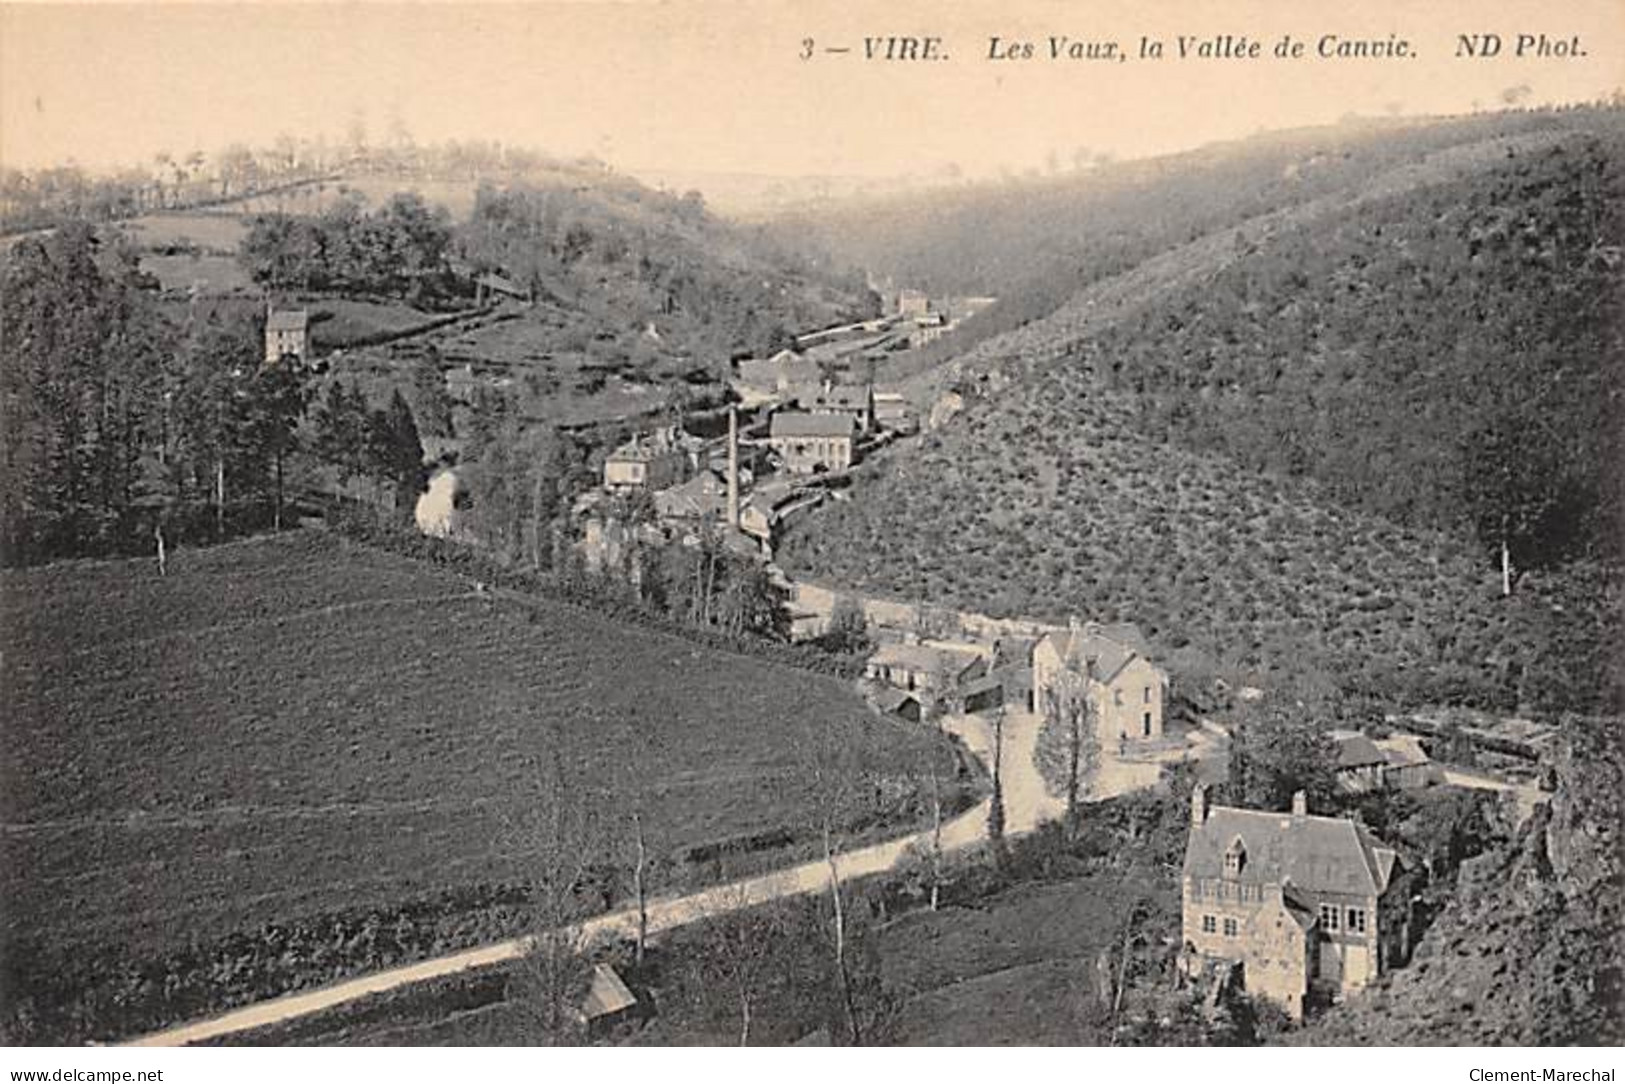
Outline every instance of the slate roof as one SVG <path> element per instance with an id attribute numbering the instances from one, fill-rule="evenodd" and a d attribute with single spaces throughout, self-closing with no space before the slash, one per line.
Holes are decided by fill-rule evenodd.
<path id="1" fill-rule="evenodd" d="M 307 328 L 309 319 L 307 310 L 283 310 L 269 312 L 267 319 L 267 331 L 302 331 Z"/>
<path id="2" fill-rule="evenodd" d="M 975 657 L 948 649 L 932 647 L 920 644 L 893 644 L 881 645 L 869 659 L 876 665 L 897 667 L 918 672 L 936 673 L 941 668 L 954 675 L 962 673 L 978 661 Z"/>
<path id="3" fill-rule="evenodd" d="M 726 481 L 711 471 L 705 471 L 678 485 L 654 493 L 655 508 L 661 516 L 699 518 L 710 514 L 726 514 Z"/>
<path id="4" fill-rule="evenodd" d="M 1430 759 L 1417 737 L 1409 735 L 1396 735 L 1373 743 L 1383 754 L 1388 765 L 1394 767 L 1410 767 L 1424 765 L 1430 763 Z"/>
<path id="5" fill-rule="evenodd" d="M 1232 879 L 1242 883 L 1286 885 L 1312 893 L 1341 893 L 1378 896 L 1386 889 L 1396 861 L 1394 851 L 1380 846 L 1365 829 L 1349 819 L 1214 806 L 1201 826 L 1191 828 L 1183 869 L 1187 877 L 1210 878 L 1225 877 L 1224 853 L 1239 838 L 1246 856 L 1241 869 Z"/>
<path id="6" fill-rule="evenodd" d="M 873 699 L 882 712 L 889 714 L 894 714 L 910 703 L 919 704 L 917 698 L 904 691 L 887 686 L 877 689 L 873 694 Z"/>
<path id="7" fill-rule="evenodd" d="M 1096 681 L 1109 682 L 1136 657 L 1150 658 L 1150 648 L 1143 635 L 1136 626 L 1127 623 L 1106 626 L 1085 625 L 1075 629 L 1059 630 L 1048 633 L 1043 639 L 1051 642 L 1063 660 L 1073 656 L 1093 661 Z"/>
<path id="8" fill-rule="evenodd" d="M 1335 730 L 1330 734 L 1337 747 L 1336 768 L 1341 769 L 1351 769 L 1386 764 L 1387 758 L 1371 739 L 1359 732 L 1343 730 Z"/>
<path id="9" fill-rule="evenodd" d="M 811 414 L 788 412 L 781 412 L 773 415 L 770 427 L 770 437 L 851 438 L 857 422 L 848 414 Z"/>
<path id="10" fill-rule="evenodd" d="M 797 401 L 802 407 L 865 411 L 870 407 L 870 390 L 868 386 L 850 385 L 836 385 L 826 390 L 821 386 L 815 385 L 810 387 L 799 389 L 796 395 Z"/>

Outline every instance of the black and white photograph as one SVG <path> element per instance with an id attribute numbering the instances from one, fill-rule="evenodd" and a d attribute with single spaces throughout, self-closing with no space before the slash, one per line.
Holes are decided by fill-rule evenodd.
<path id="1" fill-rule="evenodd" d="M 13 1081 L 327 1080 L 605 1072 L 604 1048 L 711 1048 L 692 1073 L 787 1072 L 825 1047 L 1098 1048 L 1099 1061 L 920 1060 L 917 1076 L 1052 1072 L 1342 1080 L 1615 1081 L 1625 1026 L 1625 8 L 1618 0 L 1021 2 L 271 3 L 0 3 L 0 1061 Z M 282 1048 L 341 1048 L 293 1070 Z"/>

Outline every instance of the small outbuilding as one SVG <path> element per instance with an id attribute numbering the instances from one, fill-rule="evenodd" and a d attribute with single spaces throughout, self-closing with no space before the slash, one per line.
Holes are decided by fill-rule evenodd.
<path id="1" fill-rule="evenodd" d="M 588 992 L 581 1005 L 580 1016 L 587 1029 L 589 1038 L 600 1038 L 618 1026 L 642 1018 L 642 1005 L 613 967 L 607 964 L 599 964 L 594 967 Z"/>

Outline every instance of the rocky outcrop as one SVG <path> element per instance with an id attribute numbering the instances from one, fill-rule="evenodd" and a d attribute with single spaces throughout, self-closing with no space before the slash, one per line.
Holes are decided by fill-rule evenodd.
<path id="1" fill-rule="evenodd" d="M 1549 806 L 1538 809 L 1511 843 L 1463 864 L 1455 896 L 1420 944 L 1410 965 L 1392 974 L 1381 986 L 1335 1009 L 1292 1039 L 1313 1044 L 1565 1045 L 1613 1045 L 1625 1040 L 1625 1018 L 1621 1011 L 1625 972 L 1625 886 L 1621 866 L 1621 826 L 1625 821 L 1625 783 L 1619 733 L 1621 719 L 1565 719 L 1565 742 L 1557 763 L 1559 786 Z"/>

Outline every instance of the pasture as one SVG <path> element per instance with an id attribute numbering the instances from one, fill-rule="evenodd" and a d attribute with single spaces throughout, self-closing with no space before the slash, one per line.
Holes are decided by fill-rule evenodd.
<path id="1" fill-rule="evenodd" d="M 4 573 L 0 669 L 8 710 L 0 801 L 3 1026 L 15 1042 L 102 1039 L 492 936 L 514 925 L 514 886 L 537 872 L 525 811 L 543 792 L 541 764 L 560 758 L 564 776 L 598 799 L 606 862 L 619 862 L 630 794 L 642 796 L 651 849 L 667 884 L 681 884 L 684 849 L 752 838 L 805 823 L 811 797 L 795 751 L 798 737 L 827 728 L 867 754 L 895 796 L 934 749 L 924 734 L 876 717 L 844 683 L 550 603 L 488 602 L 455 575 L 306 532 L 173 555 L 165 579 L 149 561 L 80 562 Z"/>

